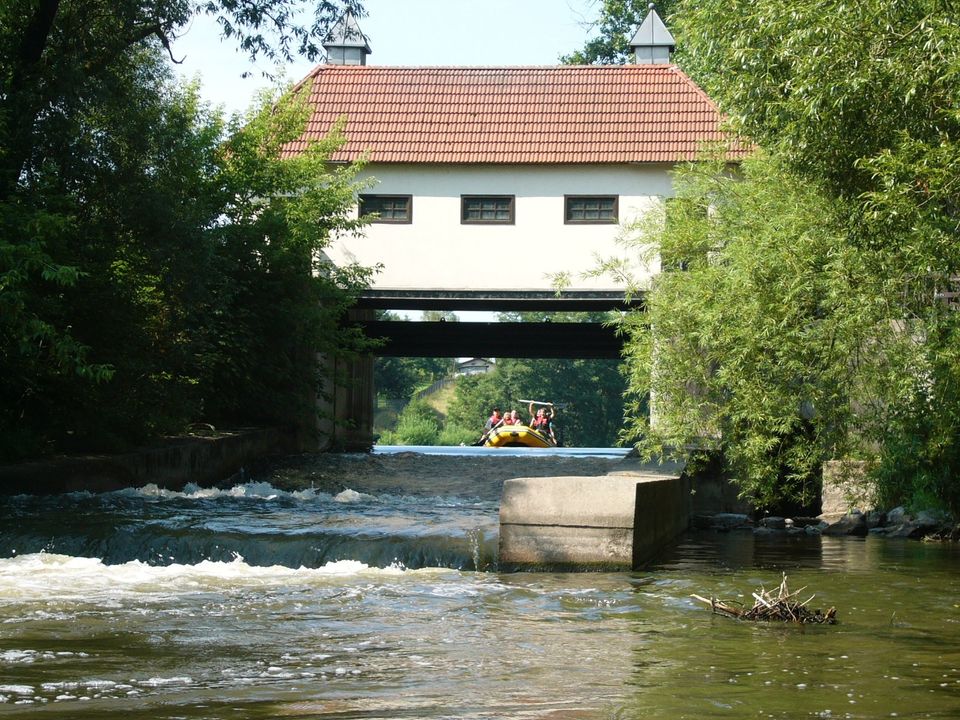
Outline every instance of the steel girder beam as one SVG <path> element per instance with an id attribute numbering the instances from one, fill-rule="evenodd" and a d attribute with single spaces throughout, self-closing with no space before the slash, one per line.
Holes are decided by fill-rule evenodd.
<path id="1" fill-rule="evenodd" d="M 378 356 L 407 357 L 568 358 L 573 359 L 620 358 L 624 340 L 617 335 L 614 328 L 595 323 L 525 322 L 509 323 L 380 321 L 368 320 L 357 323 L 368 337 L 382 340 L 383 344 L 372 352 Z"/>
<path id="2" fill-rule="evenodd" d="M 412 290 L 379 290 L 369 289 L 362 293 L 356 305 L 357 309 L 403 310 L 547 311 L 556 312 L 623 310 L 643 307 L 644 296 L 640 292 L 627 300 L 621 291 L 566 291 L 482 290 L 446 290 L 434 289 Z"/>

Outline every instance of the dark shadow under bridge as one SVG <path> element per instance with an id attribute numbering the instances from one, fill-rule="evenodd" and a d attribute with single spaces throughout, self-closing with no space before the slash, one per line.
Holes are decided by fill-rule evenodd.
<path id="1" fill-rule="evenodd" d="M 454 291 L 427 290 L 409 291 L 368 290 L 350 312 L 347 322 L 359 326 L 368 337 L 378 339 L 381 343 L 372 355 L 351 362 L 340 370 L 339 377 L 347 379 L 336 387 L 333 400 L 334 424 L 330 429 L 335 447 L 350 451 L 367 450 L 372 447 L 375 392 L 373 385 L 373 365 L 375 357 L 440 357 L 614 359 L 621 357 L 624 338 L 611 326 L 597 322 L 434 322 L 377 320 L 377 310 L 527 312 L 603 312 L 642 308 L 642 295 L 627 300 L 622 292 L 612 291 Z"/>

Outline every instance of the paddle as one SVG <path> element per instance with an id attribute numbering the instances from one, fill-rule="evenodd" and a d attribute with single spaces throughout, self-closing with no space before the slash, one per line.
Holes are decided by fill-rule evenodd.
<path id="1" fill-rule="evenodd" d="M 483 433 L 481 437 L 473 446 L 481 446 L 485 443 L 491 432 L 499 427 L 504 422 L 504 418 L 502 418 L 488 430 Z"/>
<path id="2" fill-rule="evenodd" d="M 521 403 L 553 407 L 557 409 L 564 409 L 568 403 L 554 403 L 542 401 L 532 400 L 519 399 L 515 402 Z"/>

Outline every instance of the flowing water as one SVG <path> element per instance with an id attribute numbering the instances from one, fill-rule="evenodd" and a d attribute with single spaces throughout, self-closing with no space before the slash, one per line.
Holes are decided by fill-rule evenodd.
<path id="1" fill-rule="evenodd" d="M 389 493 L 280 491 L 265 478 L 223 490 L 189 487 L 179 494 L 146 487 L 99 495 L 0 498 L 0 718 L 614 718 L 959 718 L 960 706 L 960 552 L 955 545 L 872 539 L 755 536 L 750 533 L 690 534 L 644 571 L 588 574 L 499 573 L 496 568 L 498 483 L 472 493 L 437 494 L 430 479 Z M 817 607 L 837 607 L 840 624 L 804 628 L 744 623 L 717 616 L 689 596 L 694 593 L 752 604 L 751 591 L 778 586 L 784 571 L 793 589 L 806 585 Z"/>

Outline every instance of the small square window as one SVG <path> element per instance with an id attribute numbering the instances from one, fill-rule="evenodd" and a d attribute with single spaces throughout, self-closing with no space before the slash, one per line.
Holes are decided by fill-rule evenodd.
<path id="1" fill-rule="evenodd" d="M 374 223 L 412 223 L 412 195 L 359 195 L 359 211 L 360 217 L 374 216 L 369 220 Z"/>
<path id="2" fill-rule="evenodd" d="M 618 196 L 579 196 L 567 195 L 565 199 L 565 213 L 564 220 L 565 224 L 616 224 L 618 220 Z"/>
<path id="3" fill-rule="evenodd" d="M 461 224 L 513 224 L 515 220 L 515 207 L 514 196 L 493 196 L 465 195 L 461 198 Z"/>

